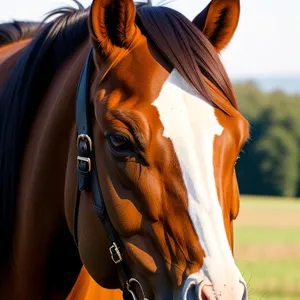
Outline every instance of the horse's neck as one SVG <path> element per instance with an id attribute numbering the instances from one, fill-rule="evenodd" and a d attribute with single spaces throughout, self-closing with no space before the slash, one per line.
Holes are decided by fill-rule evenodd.
<path id="1" fill-rule="evenodd" d="M 12 56 L 25 47 L 31 40 L 29 39 L 26 40 L 23 40 L 4 46 L 0 48 L 0 65 L 2 69 L 2 67 L 1 65 Z"/>
<path id="2" fill-rule="evenodd" d="M 55 75 L 45 94 L 34 119 L 24 152 L 21 169 L 18 195 L 14 244 L 14 268 L 10 288 L 15 294 L 14 299 L 64 299 L 72 288 L 81 266 L 76 248 L 65 219 L 64 208 L 64 192 L 66 167 L 71 140 L 75 139 L 75 99 L 77 84 L 84 61 L 85 49 L 81 49 L 78 53 L 71 57 Z"/>
<path id="3" fill-rule="evenodd" d="M 88 273 L 86 269 L 82 267 L 81 271 L 73 288 L 71 292 L 68 296 L 66 300 L 76 300 L 80 299 L 81 300 L 96 299 L 122 300 L 122 294 L 120 290 L 116 289 L 112 290 L 113 289 L 105 289 L 98 285 Z"/>
<path id="4" fill-rule="evenodd" d="M 27 45 L 28 41 L 20 41 L 22 42 L 17 42 L 10 45 L 6 46 L 0 48 L 0 71 L 1 69 L 0 76 L 0 87 L 4 86 L 4 84 L 8 76 L 9 72 L 12 68 L 21 54 L 23 49 Z"/>

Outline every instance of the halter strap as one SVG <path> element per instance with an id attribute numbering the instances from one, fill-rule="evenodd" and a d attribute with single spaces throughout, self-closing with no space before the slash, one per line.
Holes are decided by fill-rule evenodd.
<path id="1" fill-rule="evenodd" d="M 111 245 L 109 249 L 113 261 L 117 266 L 123 289 L 128 289 L 129 279 L 127 268 L 123 259 L 120 238 L 111 223 L 105 206 L 97 172 L 95 156 L 92 140 L 92 131 L 90 127 L 89 118 L 90 84 L 90 78 L 94 67 L 93 60 L 93 51 L 91 49 L 82 72 L 77 92 L 76 103 L 76 116 L 77 138 L 77 148 L 78 154 L 77 158 L 78 184 L 76 201 L 74 211 L 74 227 L 73 229 L 76 246 L 78 246 L 78 217 L 80 202 L 81 192 L 85 190 L 91 190 L 93 194 L 94 204 L 94 210 L 98 218 L 102 223 L 104 227 Z"/>

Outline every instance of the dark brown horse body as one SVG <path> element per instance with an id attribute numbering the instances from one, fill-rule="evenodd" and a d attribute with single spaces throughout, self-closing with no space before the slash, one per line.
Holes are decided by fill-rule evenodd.
<path id="1" fill-rule="evenodd" d="M 90 108 L 93 141 L 100 183 L 108 215 L 123 244 L 125 261 L 131 276 L 139 281 L 148 299 L 204 299 L 245 300 L 246 296 L 245 284 L 233 261 L 230 249 L 233 249 L 232 223 L 238 212 L 239 198 L 234 169 L 235 160 L 248 134 L 248 124 L 238 111 L 228 78 L 216 54 L 230 41 L 237 24 L 239 13 L 239 1 L 214 0 L 194 21 L 195 26 L 178 14 L 169 9 L 145 7 L 138 10 L 138 17 L 132 0 L 122 1 L 95 0 L 90 11 L 69 12 L 44 27 L 33 41 L 25 40 L 0 49 L 0 95 L 1 139 L 0 144 L 1 206 L 0 299 L 65 299 L 71 291 L 83 264 L 94 279 L 104 288 L 121 288 L 120 276 L 108 250 L 111 246 L 104 228 L 94 212 L 92 194 L 86 190 L 81 195 L 78 222 L 78 249 L 73 240 L 74 211 L 77 183 L 75 98 L 81 72 L 90 47 L 94 48 L 93 61 L 96 67 L 92 75 Z M 171 35 L 175 42 L 164 45 L 167 35 Z M 176 103 L 190 103 L 177 112 Z M 160 27 L 171 32 L 157 32 Z M 179 93 L 184 93 L 182 98 L 175 99 Z M 191 143 L 183 141 L 190 135 Z M 141 292 L 137 290 L 137 297 L 141 300 Z M 174 101 L 163 100 L 165 95 Z M 185 62 L 189 53 L 191 62 Z M 193 126 L 203 128 L 196 132 Z M 197 117 L 192 113 L 199 108 Z M 171 130 L 178 125 L 177 133 Z M 183 127 L 191 121 L 192 126 Z"/>

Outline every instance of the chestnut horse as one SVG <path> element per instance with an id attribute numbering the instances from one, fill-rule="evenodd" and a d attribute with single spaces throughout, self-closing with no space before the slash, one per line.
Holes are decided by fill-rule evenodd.
<path id="1" fill-rule="evenodd" d="M 153 7 L 149 4 L 135 5 L 132 0 L 94 0 L 90 9 L 82 10 L 63 9 L 55 20 L 43 25 L 33 40 L 16 43 L 16 52 L 4 59 L 1 65 L 0 118 L 0 199 L 1 215 L 0 238 L 0 299 L 63 299 L 80 289 L 81 275 L 88 281 L 95 280 L 100 286 L 111 289 L 122 289 L 124 299 L 201 299 L 247 300 L 246 284 L 233 259 L 233 221 L 239 212 L 239 195 L 234 166 L 242 146 L 248 137 L 248 123 L 238 111 L 235 97 L 228 77 L 217 54 L 230 42 L 238 23 L 240 7 L 238 0 L 214 0 L 191 22 L 174 10 L 164 7 Z M 92 278 L 79 274 L 83 264 Z"/>

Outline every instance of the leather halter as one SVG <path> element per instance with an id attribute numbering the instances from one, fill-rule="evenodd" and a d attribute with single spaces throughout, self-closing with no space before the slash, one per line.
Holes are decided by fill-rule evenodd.
<path id="1" fill-rule="evenodd" d="M 94 67 L 93 60 L 93 52 L 91 48 L 89 52 L 85 65 L 83 69 L 77 91 L 76 102 L 76 116 L 77 138 L 77 148 L 78 154 L 77 158 L 78 182 L 77 194 L 74 212 L 74 237 L 77 248 L 78 246 L 78 217 L 81 192 L 85 190 L 91 190 L 93 194 L 94 204 L 94 210 L 98 218 L 102 223 L 104 227 L 111 245 L 109 248 L 111 258 L 117 267 L 123 289 L 123 298 L 137 300 L 137 297 L 132 289 L 132 285 L 134 282 L 144 295 L 141 285 L 137 280 L 128 276 L 128 270 L 123 258 L 122 246 L 121 241 L 109 218 L 103 198 L 97 172 L 94 149 L 92 141 L 92 130 L 89 121 L 90 84 L 90 77 Z M 143 295 L 144 300 L 148 300 L 144 297 Z"/>

